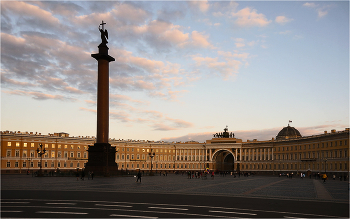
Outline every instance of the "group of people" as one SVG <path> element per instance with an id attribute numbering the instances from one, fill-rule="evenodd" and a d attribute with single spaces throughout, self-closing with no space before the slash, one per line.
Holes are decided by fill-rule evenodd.
<path id="1" fill-rule="evenodd" d="M 76 174 L 77 180 L 78 182 L 80 176 L 81 181 L 82 180 L 86 179 L 85 178 L 85 171 L 83 170 L 82 169 L 81 174 L 79 174 L 78 170 Z M 93 181 L 94 174 L 93 171 L 89 171 L 88 174 L 88 180 L 90 180 L 90 177 Z"/>

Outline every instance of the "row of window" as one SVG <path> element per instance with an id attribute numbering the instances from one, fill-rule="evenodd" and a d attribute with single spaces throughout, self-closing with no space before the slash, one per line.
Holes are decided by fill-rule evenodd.
<path id="1" fill-rule="evenodd" d="M 329 171 L 347 170 L 347 165 L 342 163 L 327 163 L 325 167 L 323 163 L 320 166 L 319 162 L 318 164 L 306 165 L 308 164 L 273 164 L 274 170 L 299 170 L 304 169 L 304 170 L 308 169 L 315 170 L 321 170 L 321 171 L 325 170 Z M 272 164 L 243 164 L 241 169 L 244 170 L 244 169 L 259 170 L 272 170 Z"/>
<path id="2" fill-rule="evenodd" d="M 72 152 L 64 151 L 62 154 L 62 151 L 58 151 L 57 154 L 57 158 L 61 158 L 63 153 L 63 157 L 66 158 L 68 158 L 68 154 L 70 158 L 74 158 L 76 153 L 76 158 L 87 158 L 88 154 L 87 152 L 82 152 L 84 153 L 79 152 Z M 56 158 L 56 151 L 50 151 L 52 152 L 47 152 L 42 156 L 45 158 Z M 32 150 L 30 152 L 30 156 L 28 157 L 34 158 L 36 153 L 37 156 L 35 157 L 39 158 L 40 156 L 36 151 Z M 23 158 L 27 158 L 27 155 L 28 151 L 24 150 L 22 152 L 22 156 Z M 12 157 L 12 152 L 11 150 L 7 150 L 6 157 Z M 15 150 L 15 157 L 20 157 L 20 150 Z"/>
<path id="3" fill-rule="evenodd" d="M 296 154 L 298 153 L 290 154 L 282 154 L 274 155 L 275 161 L 276 159 L 281 160 L 285 160 L 284 159 L 288 160 L 288 159 L 292 160 L 312 158 L 339 158 L 348 157 L 347 154 L 348 151 L 346 149 L 344 150 L 327 151 L 317 152 L 311 152 L 305 153 L 307 152 Z"/>
<path id="4" fill-rule="evenodd" d="M 79 150 L 80 149 L 88 150 L 88 146 L 72 145 L 71 144 L 68 148 L 68 145 L 63 145 L 63 148 L 66 149 L 70 148 L 71 149 L 75 149 L 75 148 Z M 43 144 L 44 147 L 47 148 L 55 149 L 56 148 L 56 144 L 47 144 Z M 29 145 L 30 144 L 30 147 L 35 147 L 35 143 L 29 143 L 24 142 L 23 145 L 24 148 L 28 147 Z M 18 147 L 20 147 L 20 142 L 15 142 L 15 146 Z M 7 142 L 7 146 L 9 147 L 13 145 L 11 144 L 14 142 Z M 60 144 L 58 144 L 57 147 L 58 149 L 62 149 L 62 145 Z M 39 144 L 38 142 L 37 144 Z M 49 146 L 51 145 L 51 147 Z"/>
<path id="5" fill-rule="evenodd" d="M 343 141 L 336 141 L 334 142 L 330 142 L 314 144 L 303 145 L 299 145 L 299 149 L 300 150 L 302 150 L 302 147 L 304 150 L 309 149 L 315 149 L 316 147 L 319 148 L 325 148 L 332 147 L 343 146 Z M 277 148 L 277 151 L 293 151 L 293 147 L 295 151 L 296 149 L 297 151 L 298 147 L 296 146 L 283 146 L 281 147 L 276 147 L 275 149 L 276 152 L 276 148 Z M 344 140 L 344 145 L 348 144 L 347 143 L 347 140 Z"/>
<path id="6" fill-rule="evenodd" d="M 204 169 L 204 164 L 176 164 L 178 165 L 172 164 L 152 164 L 152 170 L 153 169 L 157 170 L 158 168 L 161 169 L 167 169 L 174 170 L 176 166 L 176 169 Z M 129 169 L 127 168 L 136 169 L 142 168 L 140 169 L 150 169 L 151 165 L 151 164 L 132 164 L 134 163 L 128 164 L 121 163 L 117 165 L 120 167 L 118 168 L 125 169 Z"/>
<path id="7" fill-rule="evenodd" d="M 77 168 L 84 167 L 84 163 L 83 163 L 75 162 L 77 163 L 70 162 L 68 166 L 67 163 L 65 162 L 64 161 L 61 165 L 61 162 L 57 162 L 57 168 L 66 168 L 69 166 L 69 167 L 73 168 Z M 22 167 L 25 168 L 32 168 L 37 167 L 35 168 L 40 168 L 41 163 L 40 161 L 36 163 L 36 166 L 34 166 L 34 162 L 28 162 L 29 167 L 28 165 L 27 167 L 27 162 L 25 161 L 23 162 L 22 163 Z M 53 162 L 44 162 L 42 168 L 49 168 L 47 167 L 55 168 L 55 163 Z M 13 163 L 15 168 L 19 168 L 19 162 L 18 161 Z M 6 165 L 7 168 L 11 168 L 11 162 L 7 162 Z"/>

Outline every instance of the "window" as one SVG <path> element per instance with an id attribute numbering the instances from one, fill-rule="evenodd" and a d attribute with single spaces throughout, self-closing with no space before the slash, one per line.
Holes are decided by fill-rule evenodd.
<path id="1" fill-rule="evenodd" d="M 74 157 L 74 152 L 70 152 L 70 157 Z"/>
<path id="2" fill-rule="evenodd" d="M 54 149 L 55 148 L 55 144 L 52 144 L 52 148 Z"/>
<path id="3" fill-rule="evenodd" d="M 45 144 L 45 148 L 48 148 L 48 144 Z"/>
<path id="4" fill-rule="evenodd" d="M 15 153 L 15 157 L 19 157 L 19 150 L 16 150 Z"/>
<path id="5" fill-rule="evenodd" d="M 51 151 L 51 158 L 55 158 L 55 151 Z"/>
<path id="6" fill-rule="evenodd" d="M 17 162 L 15 162 L 15 167 L 19 167 L 19 163 Z"/>
<path id="7" fill-rule="evenodd" d="M 23 143 L 23 147 L 27 147 L 27 143 Z"/>
<path id="8" fill-rule="evenodd" d="M 64 148 L 67 149 L 69 147 L 66 145 L 64 145 Z"/>
<path id="9" fill-rule="evenodd" d="M 57 157 L 60 158 L 61 157 L 61 153 L 63 152 L 59 151 L 58 150 L 58 154 Z"/>
<path id="10" fill-rule="evenodd" d="M 11 157 L 11 150 L 7 150 L 7 157 Z"/>
<path id="11" fill-rule="evenodd" d="M 54 167 L 54 162 L 51 162 L 51 167 Z"/>
<path id="12" fill-rule="evenodd" d="M 80 145 L 79 146 L 78 144 L 77 149 L 80 149 Z"/>
<path id="13" fill-rule="evenodd" d="M 73 163 L 70 163 L 70 167 L 73 167 Z"/>
<path id="14" fill-rule="evenodd" d="M 24 167 L 26 167 L 26 162 L 23 162 L 22 165 Z"/>
<path id="15" fill-rule="evenodd" d="M 16 142 L 16 147 L 19 147 L 20 145 L 20 143 L 18 142 Z"/>
<path id="16" fill-rule="evenodd" d="M 31 143 L 31 147 L 34 147 L 34 143 Z"/>
<path id="17" fill-rule="evenodd" d="M 64 158 L 68 158 L 68 152 L 64 152 Z"/>
<path id="18" fill-rule="evenodd" d="M 26 158 L 27 156 L 27 151 L 23 151 L 23 157 Z"/>
<path id="19" fill-rule="evenodd" d="M 8 167 L 8 168 L 12 166 L 10 164 L 12 163 L 8 162 L 7 162 L 6 167 Z"/>
<path id="20" fill-rule="evenodd" d="M 8 142 L 7 146 L 11 146 L 11 142 Z"/>
<path id="21" fill-rule="evenodd" d="M 30 157 L 34 157 L 35 155 L 34 151 L 32 149 L 30 152 Z"/>
<path id="22" fill-rule="evenodd" d="M 44 167 L 48 167 L 48 163 L 46 161 L 44 164 Z"/>
<path id="23" fill-rule="evenodd" d="M 87 158 L 87 152 L 84 152 L 84 153 L 83 157 L 86 158 Z"/>
<path id="24" fill-rule="evenodd" d="M 57 164 L 58 169 L 59 168 L 61 167 L 60 162 L 57 163 Z"/>
<path id="25" fill-rule="evenodd" d="M 74 145 L 70 145 L 72 146 L 69 148 L 74 149 Z"/>
<path id="26" fill-rule="evenodd" d="M 79 151 L 77 154 L 78 159 L 79 158 L 81 157 L 81 153 Z"/>
<path id="27" fill-rule="evenodd" d="M 58 149 L 61 149 L 61 145 L 58 145 Z"/>
<path id="28" fill-rule="evenodd" d="M 131 157 L 132 161 L 134 158 L 134 154 L 132 154 Z"/>

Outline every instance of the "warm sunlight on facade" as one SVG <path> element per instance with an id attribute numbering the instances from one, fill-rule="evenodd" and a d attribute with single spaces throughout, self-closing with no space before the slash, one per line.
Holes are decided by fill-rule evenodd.
<path id="1" fill-rule="evenodd" d="M 194 142 L 165 142 L 143 141 L 110 139 L 109 143 L 116 148 L 116 162 L 120 171 L 134 171 L 138 169 L 147 172 L 151 170 L 151 160 L 149 153 L 154 153 L 152 164 L 153 171 L 163 172 L 186 171 L 202 171 L 207 168 L 211 170 L 257 174 L 304 173 L 308 175 L 324 172 L 341 176 L 348 173 L 349 167 L 349 127 L 342 131 L 331 130 L 331 132 L 326 131 L 322 134 L 310 136 L 301 136 L 298 130 L 289 126 L 283 128 L 276 137 L 268 141 L 249 140 L 245 142 L 232 136 L 225 138 L 216 137 L 203 143 Z M 83 169 L 85 164 L 88 160 L 88 145 L 94 145 L 95 137 L 71 137 L 66 133 L 57 133 L 45 135 L 37 133 L 2 131 L 1 136 L 1 174 L 35 172 L 39 170 L 41 157 L 37 154 L 37 149 L 41 143 L 46 150 L 42 160 L 42 166 L 44 173 L 49 174 L 56 172 L 74 172 L 78 169 Z"/>

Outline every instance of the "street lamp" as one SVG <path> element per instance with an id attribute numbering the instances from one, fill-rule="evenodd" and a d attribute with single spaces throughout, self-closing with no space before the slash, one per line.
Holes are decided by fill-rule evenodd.
<path id="1" fill-rule="evenodd" d="M 151 167 L 150 176 L 153 176 L 152 169 L 152 160 L 155 155 L 155 151 L 154 153 L 152 148 L 151 151 L 149 154 L 149 155 L 151 159 Z"/>
<path id="2" fill-rule="evenodd" d="M 41 157 L 40 168 L 38 176 L 43 176 L 42 171 L 42 155 L 46 153 L 46 149 L 44 148 L 43 150 L 43 145 L 41 144 L 39 144 L 40 148 L 41 149 L 37 148 L 37 150 L 36 150 L 39 156 Z"/>

